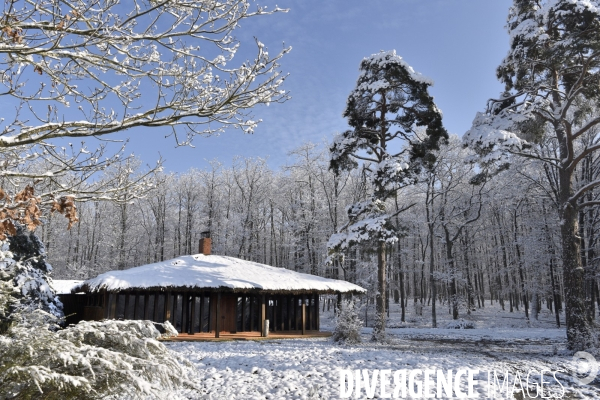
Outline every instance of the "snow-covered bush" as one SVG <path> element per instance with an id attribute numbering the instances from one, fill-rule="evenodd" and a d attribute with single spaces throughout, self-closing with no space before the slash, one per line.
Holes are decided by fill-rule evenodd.
<path id="1" fill-rule="evenodd" d="M 468 320 L 462 319 L 455 320 L 450 321 L 446 326 L 446 329 L 474 329 L 475 327 L 473 322 Z"/>
<path id="2" fill-rule="evenodd" d="M 17 225 L 15 235 L 9 237 L 9 249 L 14 261 L 14 283 L 18 290 L 22 311 L 31 311 L 35 309 L 42 309 L 59 318 L 64 316 L 62 308 L 63 306 L 49 283 L 50 279 L 47 275 L 52 271 L 52 266 L 46 262 L 46 251 L 44 246 L 35 233 L 29 231 L 27 227 L 22 225 Z"/>
<path id="3" fill-rule="evenodd" d="M 341 307 L 337 314 L 335 319 L 336 325 L 333 334 L 333 341 L 349 344 L 355 344 L 361 342 L 360 332 L 363 326 L 363 322 L 359 317 L 359 310 L 354 300 L 347 301 L 343 301 Z"/>
<path id="4" fill-rule="evenodd" d="M 17 225 L 15 234 L 6 241 L 0 241 L 0 333 L 5 332 L 19 313 L 30 313 L 35 310 L 43 310 L 59 318 L 63 317 L 62 304 L 49 283 L 49 279 L 46 274 L 53 269 L 45 260 L 46 253 L 43 245 L 34 233 L 29 232 L 25 226 Z"/>
<path id="5" fill-rule="evenodd" d="M 10 327 L 5 335 L 0 335 L 0 398 L 88 399 L 109 397 L 150 398 L 165 398 L 167 392 L 190 385 L 190 374 L 192 370 L 189 363 L 168 350 L 158 339 L 162 336 L 151 321 L 122 321 L 82 322 L 57 331 L 58 318 L 44 311 L 37 310 L 25 316 L 21 314 L 17 323 Z M 163 326 L 167 336 L 178 334 L 167 321 Z"/>

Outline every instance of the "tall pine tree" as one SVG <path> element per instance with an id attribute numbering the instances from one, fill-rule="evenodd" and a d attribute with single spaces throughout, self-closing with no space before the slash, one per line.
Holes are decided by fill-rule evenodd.
<path id="1" fill-rule="evenodd" d="M 592 346 L 594 341 L 590 323 L 586 315 L 584 296 L 584 271 L 582 267 L 578 229 L 578 212 L 586 207 L 597 206 L 598 202 L 584 200 L 585 195 L 600 185 L 600 179 L 582 185 L 575 182 L 575 171 L 585 158 L 600 149 L 599 136 L 595 133 L 595 139 L 584 143 L 583 139 L 600 126 L 599 108 L 600 104 L 600 0 L 515 0 L 509 14 L 507 26 L 510 37 L 510 51 L 497 70 L 498 79 L 505 84 L 505 91 L 499 98 L 489 100 L 486 112 L 477 115 L 470 130 L 464 137 L 465 142 L 479 151 L 483 162 L 498 162 L 508 153 L 539 160 L 545 164 L 560 219 L 560 228 L 565 292 L 567 336 L 570 348 L 577 350 Z"/>
<path id="2" fill-rule="evenodd" d="M 392 222 L 392 218 L 404 210 L 389 212 L 385 201 L 393 197 L 399 189 L 414 181 L 420 168 L 436 159 L 430 151 L 438 148 L 438 141 L 449 137 L 442 124 L 442 116 L 428 92 L 428 87 L 434 83 L 415 71 L 393 50 L 372 55 L 362 60 L 356 87 L 349 96 L 344 114 L 351 129 L 337 136 L 330 149 L 331 155 L 330 168 L 336 172 L 358 168 L 360 163 L 364 169 L 370 183 L 370 192 L 367 200 L 348 207 L 348 223 L 329 239 L 328 247 L 333 255 L 341 254 L 350 247 L 361 242 L 368 242 L 376 248 L 378 285 L 376 297 L 376 317 L 373 340 L 382 340 L 385 336 L 385 295 L 387 290 L 386 247 L 397 240 L 397 231 Z"/>

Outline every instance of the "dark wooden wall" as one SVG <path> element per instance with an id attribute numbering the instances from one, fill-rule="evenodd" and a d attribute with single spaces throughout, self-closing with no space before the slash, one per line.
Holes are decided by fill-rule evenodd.
<path id="1" fill-rule="evenodd" d="M 143 319 L 161 323 L 168 321 L 181 333 L 214 332 L 217 337 L 219 332 L 232 333 L 254 331 L 262 332 L 264 320 L 268 319 L 270 332 L 302 332 L 319 330 L 319 294 L 313 293 L 300 295 L 280 294 L 266 294 L 220 293 L 181 291 L 130 291 L 117 293 L 102 293 L 90 295 L 66 295 L 82 297 L 66 297 L 69 309 L 76 313 L 75 319 L 98 320 L 106 318 L 113 319 Z"/>
<path id="2" fill-rule="evenodd" d="M 63 310 L 66 317 L 66 325 L 75 324 L 79 322 L 84 319 L 84 309 L 87 305 L 88 300 L 87 295 L 83 294 L 59 294 L 58 296 L 63 305 Z"/>

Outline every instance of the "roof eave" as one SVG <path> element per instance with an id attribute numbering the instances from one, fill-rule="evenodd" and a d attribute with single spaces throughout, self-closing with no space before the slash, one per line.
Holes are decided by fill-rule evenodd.
<path id="1" fill-rule="evenodd" d="M 216 293 L 216 292 L 233 293 L 264 294 L 290 294 L 295 295 L 315 293 L 322 294 L 365 294 L 366 290 L 355 289 L 345 290 L 341 290 L 329 289 L 325 290 L 319 289 L 269 289 L 255 288 L 207 287 L 198 287 L 182 286 L 174 287 L 170 286 L 144 287 L 134 287 L 114 289 L 109 289 L 101 287 L 95 287 L 93 288 L 86 284 L 83 284 L 74 288 L 71 292 L 72 294 L 84 292 L 88 294 L 92 294 L 104 292 L 109 293 L 152 292 L 194 292 L 199 293 L 203 292 Z"/>

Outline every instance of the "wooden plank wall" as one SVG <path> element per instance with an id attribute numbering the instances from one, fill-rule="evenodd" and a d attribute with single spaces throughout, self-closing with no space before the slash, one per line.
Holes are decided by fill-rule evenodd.
<path id="1" fill-rule="evenodd" d="M 75 310 L 81 320 L 84 314 L 83 307 L 95 307 L 104 310 L 104 318 L 129 319 L 144 319 L 159 322 L 169 321 L 178 331 L 190 334 L 201 332 L 225 331 L 229 333 L 255 331 L 262 332 L 265 318 L 270 320 L 270 332 L 298 331 L 304 333 L 319 330 L 320 326 L 319 315 L 319 295 L 314 293 L 298 295 L 261 295 L 180 291 L 161 291 L 153 292 L 131 291 L 118 294 L 105 292 L 93 295 L 78 295 L 86 299 L 70 300 L 73 295 L 63 296 L 66 310 Z"/>

